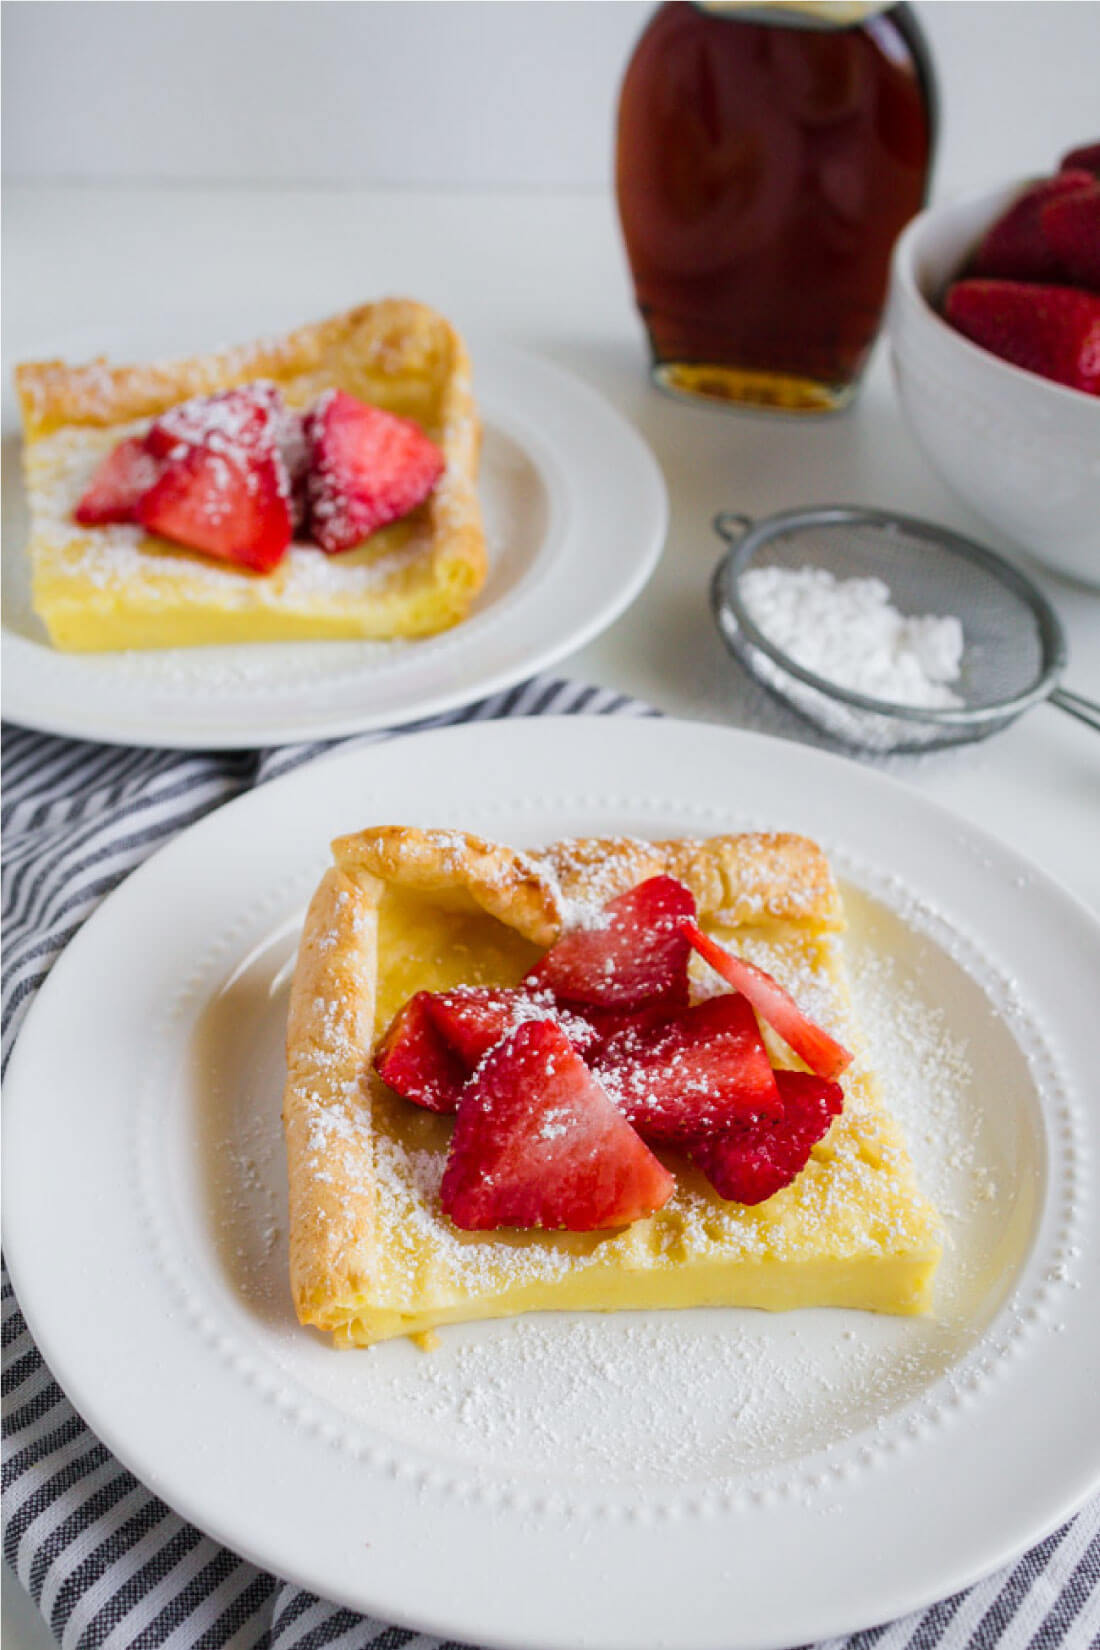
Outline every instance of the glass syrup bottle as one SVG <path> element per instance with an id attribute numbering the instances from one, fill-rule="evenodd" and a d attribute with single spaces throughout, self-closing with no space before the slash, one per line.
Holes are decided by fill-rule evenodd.
<path id="1" fill-rule="evenodd" d="M 662 387 L 695 399 L 796 413 L 820 413 L 843 407 L 854 395 L 882 317 L 892 243 L 927 197 L 936 125 L 934 79 L 927 48 L 908 5 L 707 4 L 676 0 L 659 6 L 637 45 L 622 83 L 617 122 L 616 186 L 621 222 L 638 304 L 650 338 L 655 381 Z"/>

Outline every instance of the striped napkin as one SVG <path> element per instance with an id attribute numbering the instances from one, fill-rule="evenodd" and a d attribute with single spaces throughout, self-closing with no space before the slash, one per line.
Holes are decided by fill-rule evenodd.
<path id="1" fill-rule="evenodd" d="M 348 1650 L 462 1650 L 332 1605 L 249 1564 L 189 1525 L 124 1469 L 83 1422 L 51 1376 L 29 1334 L 5 1271 L 3 1278 L 3 1448 L 4 1554 L 65 1650 L 215 1650 L 219 1647 L 310 1650 L 332 1645 Z M 328 743 L 259 752 L 185 753 L 99 746 L 5 728 L 3 913 L 6 927 L 3 985 L 3 1063 L 31 1001 L 61 950 L 100 900 L 157 847 L 221 803 L 313 759 Z M 830 1650 L 984 1650 L 1081 1650 L 1100 1641 L 1100 1502 L 1096 1502 L 1008 1569 L 929 1610 L 831 1644 Z M 459 711 L 416 724 L 420 728 L 484 719 L 545 714 L 653 715 L 635 700 L 581 684 L 539 678 Z M 346 743 L 363 747 L 393 736 L 383 731 Z"/>

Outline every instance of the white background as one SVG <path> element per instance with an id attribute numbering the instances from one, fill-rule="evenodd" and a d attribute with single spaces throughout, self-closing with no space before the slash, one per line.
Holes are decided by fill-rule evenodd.
<path id="1" fill-rule="evenodd" d="M 603 188 L 610 178 L 614 97 L 633 42 L 653 8 L 630 0 L 455 0 L 378 0 L 374 3 L 181 3 L 26 3 L 4 5 L 3 124 L 5 175 L 19 179 L 63 178 L 482 187 Z M 938 177 L 962 192 L 1037 168 L 1100 127 L 1100 4 L 1046 0 L 1028 5 L 939 0 L 915 7 L 932 45 L 943 88 L 944 126 Z"/>
<path id="2" fill-rule="evenodd" d="M 50 352 L 72 326 L 116 332 L 119 316 L 170 317 L 196 348 L 228 340 L 206 329 L 254 301 L 258 328 L 316 317 L 383 291 L 407 291 L 441 306 L 461 324 L 549 354 L 604 394 L 650 441 L 668 480 L 673 516 L 668 548 L 652 585 L 605 637 L 562 666 L 569 674 L 641 693 L 675 714 L 738 722 L 735 672 L 712 632 L 702 594 L 716 551 L 707 522 L 718 507 L 766 511 L 830 498 L 899 506 L 1003 545 L 942 488 L 906 433 L 880 352 L 858 405 L 846 417 L 805 426 L 684 407 L 651 391 L 608 186 L 616 85 L 650 6 L 589 0 L 356 4 L 168 4 L 6 4 L 3 9 L 3 134 L 6 177 L 5 334 L 11 358 Z M 962 195 L 1050 167 L 1065 147 L 1100 137 L 1100 4 L 942 2 L 916 6 L 936 56 L 945 106 L 936 193 Z M 1100 803 L 1096 735 L 1044 708 L 1002 735 L 968 752 L 920 759 L 896 769 L 902 779 L 998 834 L 1100 905 L 1094 829 Z M 1070 685 L 1100 693 L 1100 599 L 1051 576 L 1045 583 L 1071 633 Z M 4 1592 L 4 1650 L 36 1650 L 53 1642 L 18 1587 Z"/>

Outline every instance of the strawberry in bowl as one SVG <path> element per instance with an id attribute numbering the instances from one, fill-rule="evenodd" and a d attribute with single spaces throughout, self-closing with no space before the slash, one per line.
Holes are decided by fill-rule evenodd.
<path id="1" fill-rule="evenodd" d="M 910 223 L 894 248 L 887 330 L 893 371 L 902 410 L 919 446 L 946 485 L 1010 543 L 1075 578 L 1100 587 L 1100 282 L 1100 145 L 1074 150 L 1054 177 L 1010 184 L 982 197 L 929 208 Z"/>
<path id="2" fill-rule="evenodd" d="M 966 279 L 953 284 L 947 294 L 944 313 L 950 325 L 970 340 L 1013 365 L 1087 394 L 1100 396 L 1100 296 L 1068 287 L 1007 280 Z M 1100 245 L 1100 188 L 1097 192 L 1097 236 Z"/>
<path id="3" fill-rule="evenodd" d="M 989 224 L 958 278 L 947 286 L 943 312 L 949 324 L 976 344 L 1016 366 L 1092 396 L 1100 396 L 1100 144 L 1094 144 L 1067 154 L 1059 171 L 1024 188 Z"/>

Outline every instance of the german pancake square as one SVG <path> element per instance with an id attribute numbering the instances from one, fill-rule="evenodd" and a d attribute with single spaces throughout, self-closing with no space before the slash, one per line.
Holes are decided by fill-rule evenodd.
<path id="1" fill-rule="evenodd" d="M 15 374 L 24 427 L 24 470 L 31 521 L 32 602 L 55 647 L 68 651 L 108 651 L 304 639 L 398 639 L 432 635 L 463 620 L 486 577 L 487 553 L 476 484 L 480 429 L 465 344 L 444 316 L 408 299 L 385 299 L 251 345 L 172 362 L 127 366 L 42 361 L 20 365 Z M 274 384 L 291 410 L 304 410 L 327 391 L 340 391 L 416 425 L 442 452 L 443 474 L 426 500 L 401 519 L 379 528 L 343 554 L 327 556 L 317 545 L 297 538 L 273 571 L 263 573 L 192 550 L 127 522 L 82 526 L 72 514 L 101 462 L 122 442 L 146 435 L 153 420 L 187 400 L 257 383 Z"/>
<path id="2" fill-rule="evenodd" d="M 824 854 L 802 836 L 755 833 L 651 843 L 632 838 L 568 839 L 538 852 L 521 852 L 464 832 L 385 827 L 340 838 L 307 914 L 291 995 L 284 1111 L 290 1190 L 291 1288 L 300 1321 L 332 1333 L 338 1345 L 363 1345 L 452 1323 L 540 1311 L 745 1306 L 775 1310 L 836 1305 L 904 1315 L 928 1312 L 940 1247 L 938 1216 L 918 1188 L 905 1144 L 863 1055 L 845 975 L 841 897 Z M 416 992 L 517 984 L 561 934 L 594 921 L 607 901 L 657 875 L 672 876 L 691 891 L 703 932 L 779 980 L 857 1055 L 843 1079 L 844 1106 L 794 1182 L 754 1207 L 725 1200 L 688 1162 L 674 1160 L 676 1192 L 658 1212 L 614 1231 L 459 1230 L 439 1204 L 453 1121 L 408 1104 L 380 1081 L 369 1056 L 396 1013 Z M 798 1058 L 769 1030 L 768 1050 L 777 1066 L 800 1070 Z M 701 1000 L 716 989 L 712 975 L 693 964 L 693 997 Z"/>

